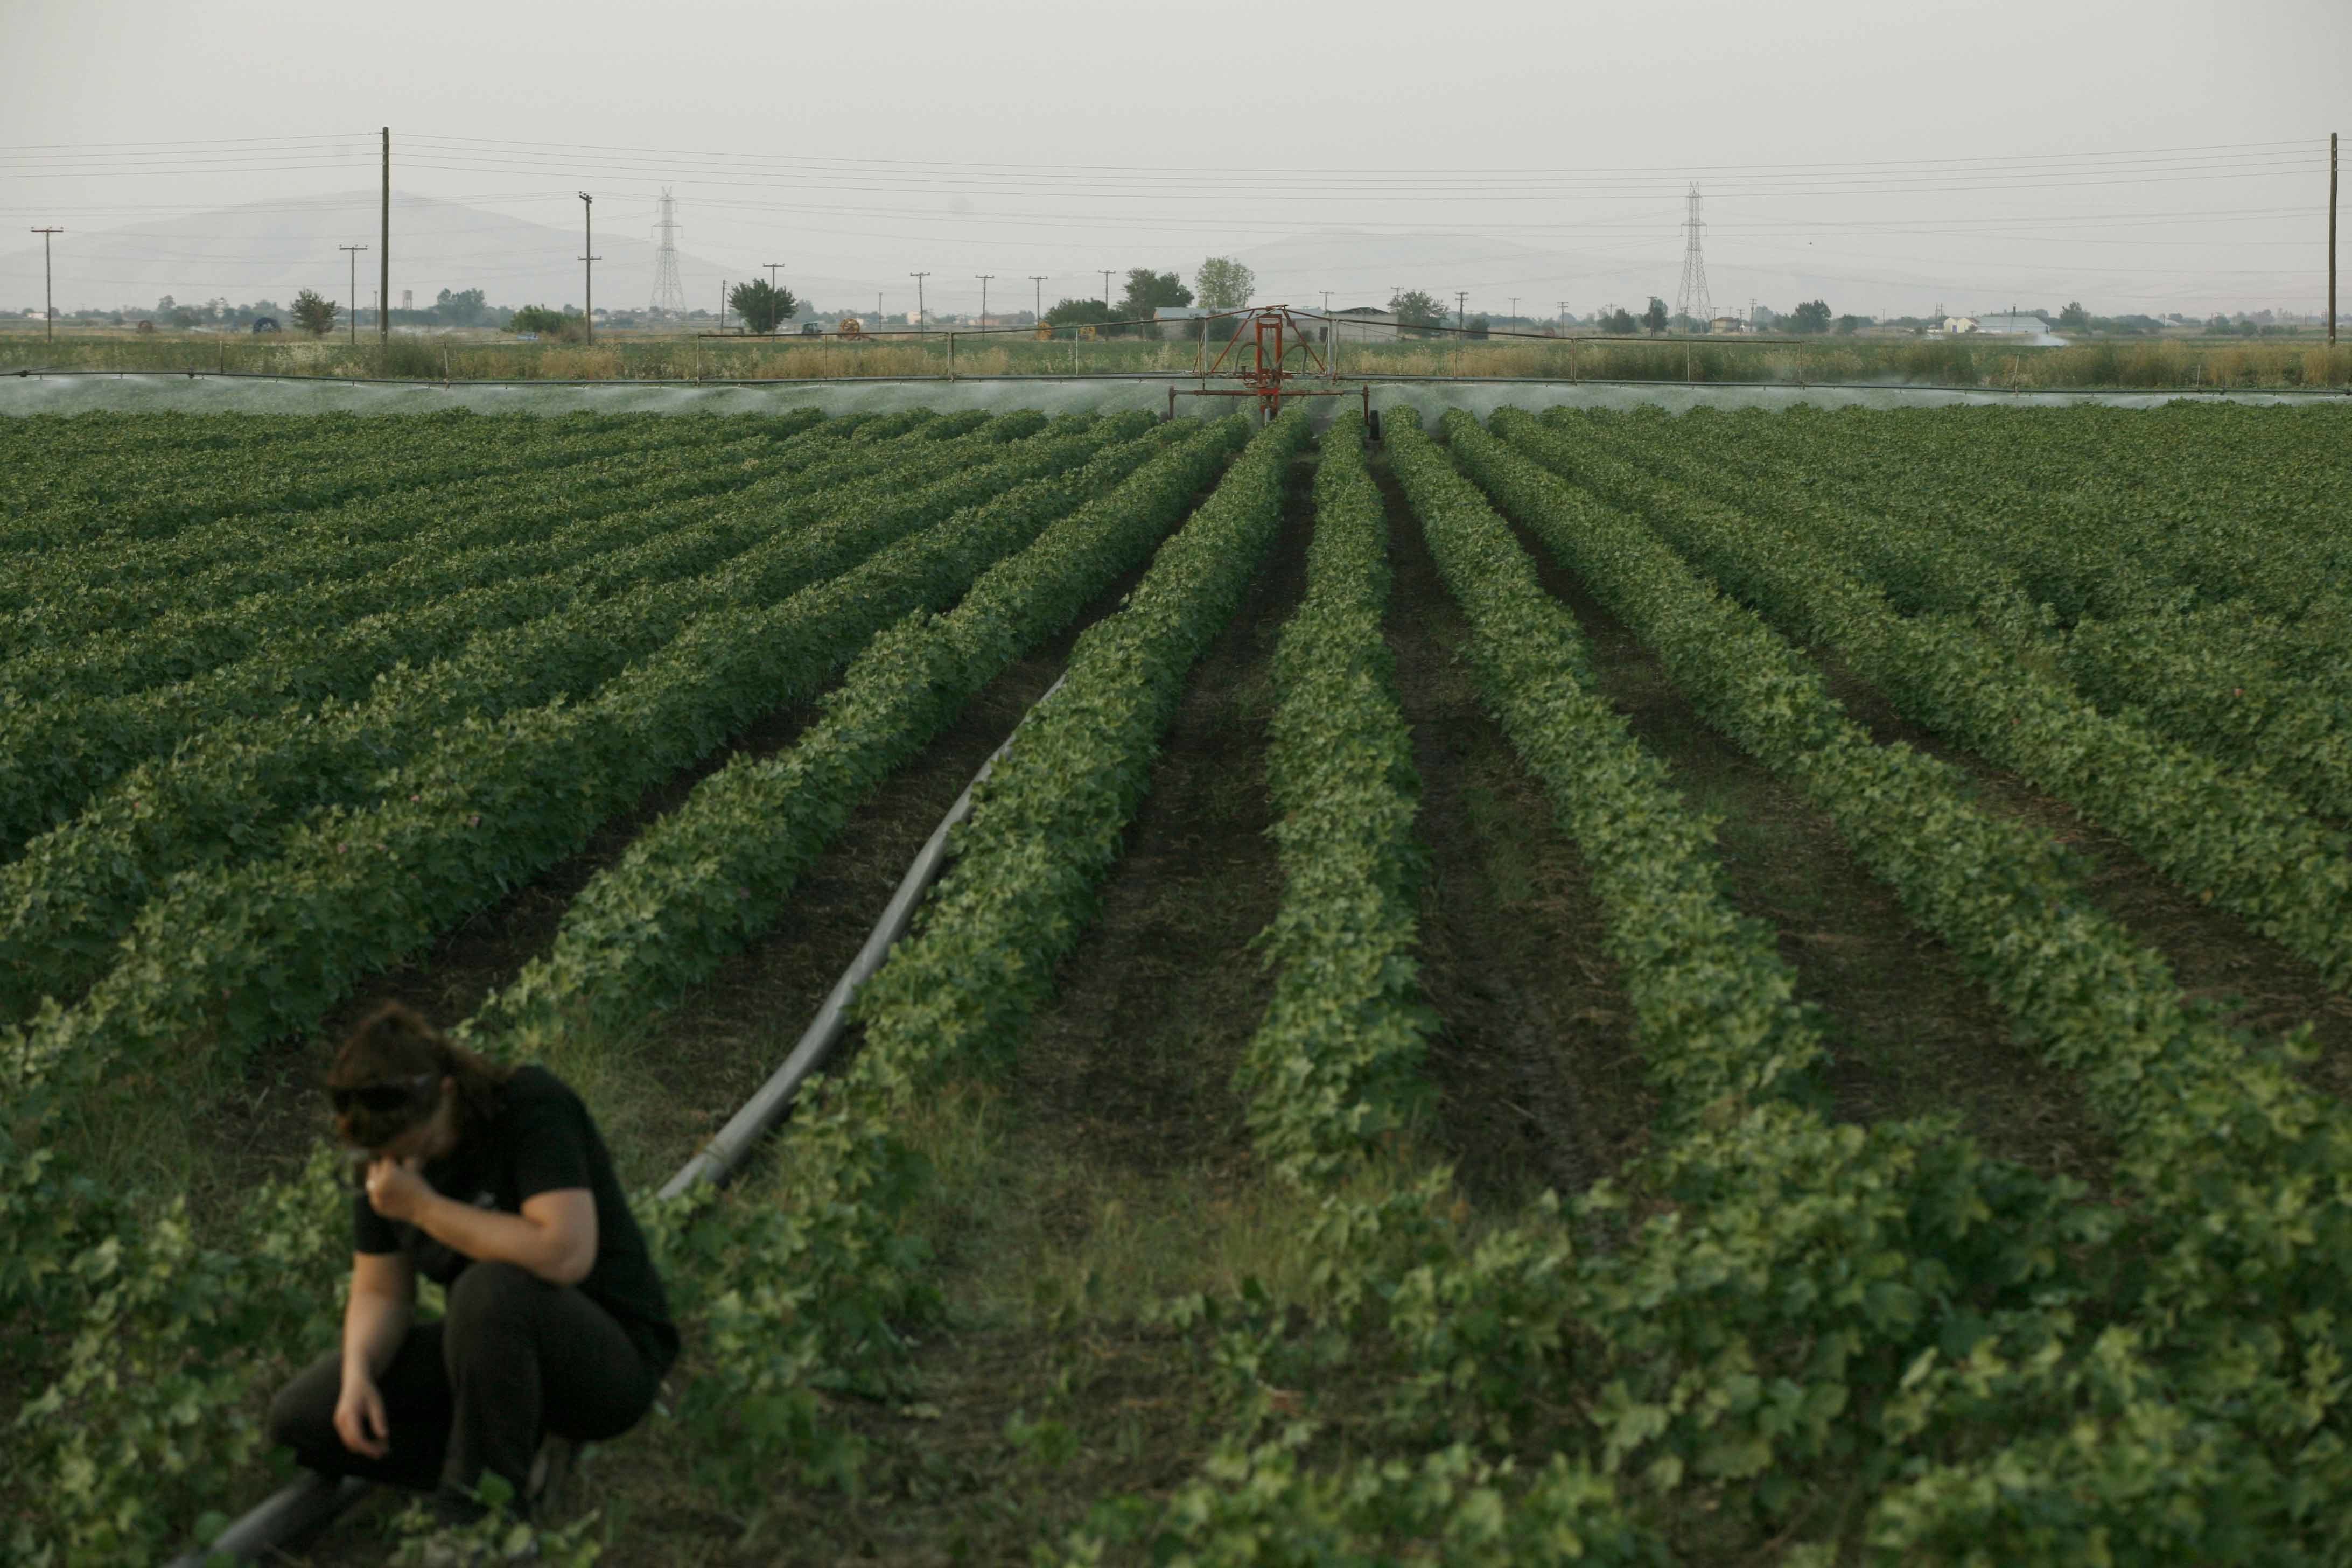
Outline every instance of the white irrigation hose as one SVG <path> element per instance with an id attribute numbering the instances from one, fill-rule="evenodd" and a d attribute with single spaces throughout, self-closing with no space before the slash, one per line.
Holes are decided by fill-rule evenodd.
<path id="1" fill-rule="evenodd" d="M 693 1158 L 659 1190 L 663 1198 L 675 1196 L 700 1180 L 724 1183 L 760 1138 L 782 1119 L 800 1084 L 823 1063 L 845 1028 L 845 1010 L 856 989 L 876 972 L 911 921 L 915 908 L 945 860 L 950 832 L 971 815 L 973 793 L 1013 740 L 1010 736 L 981 767 L 913 860 L 876 926 L 782 1065 Z M 1023 725 L 1061 687 L 1059 678 L 1023 718 Z"/>
<path id="2" fill-rule="evenodd" d="M 721 1184 L 734 1173 L 759 1140 L 783 1118 L 798 1088 L 824 1061 L 845 1031 L 846 1008 L 858 986 L 874 973 L 911 921 L 914 910 L 944 862 L 950 831 L 971 816 L 974 792 L 1034 712 L 1058 690 L 1063 679 L 1058 677 L 1003 744 L 986 760 L 916 856 L 874 928 L 785 1061 L 722 1128 L 659 1191 L 663 1199 L 674 1196 L 701 1180 Z M 368 1481 L 307 1471 L 226 1527 L 208 1546 L 191 1550 L 172 1561 L 168 1568 L 201 1568 L 217 1553 L 245 1562 L 329 1521 L 372 1489 Z"/>

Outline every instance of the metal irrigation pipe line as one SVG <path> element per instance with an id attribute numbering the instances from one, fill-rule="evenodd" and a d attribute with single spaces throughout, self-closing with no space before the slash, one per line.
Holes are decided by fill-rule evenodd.
<path id="1" fill-rule="evenodd" d="M 973 794 L 1035 713 L 1059 691 L 1065 674 L 1031 705 L 1013 731 L 982 765 L 918 853 L 866 941 L 785 1060 L 722 1128 L 658 1190 L 660 1198 L 674 1197 L 701 1181 L 721 1185 L 735 1173 L 756 1143 L 783 1120 L 798 1089 L 822 1064 L 845 1030 L 845 1011 L 857 987 L 875 973 L 910 924 L 917 905 L 945 861 L 950 833 L 971 815 Z M 216 1553 L 247 1560 L 328 1522 L 372 1489 L 370 1483 L 352 1478 L 331 1478 L 307 1471 L 224 1529 L 209 1544 L 198 1546 L 173 1560 L 169 1568 L 200 1568 Z"/>
<path id="2" fill-rule="evenodd" d="M 980 382 L 1125 382 L 1199 381 L 1205 379 L 1193 371 L 1008 372 L 951 377 L 942 374 L 911 374 L 832 376 L 690 378 L 391 378 L 294 373 L 29 368 L 0 373 L 19 379 L 150 376 L 176 379 L 328 382 L 352 385 L 454 388 L 500 387 L 584 390 L 714 386 L 824 386 L 836 384 L 937 383 L 943 385 Z M 1340 381 L 1381 384 L 1509 384 L 1755 389 L 1971 393 L 1990 395 L 2147 396 L 2211 398 L 2252 395 L 2311 398 L 2352 395 L 2352 382 L 2338 387 L 2295 385 L 2150 387 L 2107 385 L 2019 386 L 1987 384 L 1717 380 L 1693 382 L 1664 377 L 1596 377 L 1516 376 L 1393 372 L 1340 376 Z"/>

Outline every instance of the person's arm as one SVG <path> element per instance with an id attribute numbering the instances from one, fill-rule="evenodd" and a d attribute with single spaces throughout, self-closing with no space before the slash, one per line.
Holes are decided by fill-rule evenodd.
<path id="1" fill-rule="evenodd" d="M 343 1328 L 341 1384 L 333 1421 L 339 1436 L 351 1450 L 381 1459 L 388 1451 L 389 1426 L 376 1383 L 406 1335 L 413 1315 L 415 1289 L 414 1259 L 404 1251 L 386 1254 L 355 1253 Z"/>
<path id="2" fill-rule="evenodd" d="M 543 1191 L 521 1201 L 520 1215 L 476 1208 L 438 1194 L 418 1173 L 418 1163 L 378 1160 L 367 1174 L 367 1198 L 379 1215 L 413 1225 L 446 1246 L 475 1260 L 510 1262 L 555 1285 L 576 1285 L 593 1270 L 597 1254 L 598 1230 L 593 1192 L 585 1186 Z"/>

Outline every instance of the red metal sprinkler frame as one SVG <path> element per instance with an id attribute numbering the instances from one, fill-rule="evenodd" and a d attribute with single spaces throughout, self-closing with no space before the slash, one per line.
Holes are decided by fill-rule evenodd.
<path id="1" fill-rule="evenodd" d="M 1347 395 L 1351 389 L 1360 396 L 1369 420 L 1369 384 L 1348 390 L 1337 385 L 1329 357 L 1318 353 L 1310 335 L 1300 327 L 1288 306 L 1272 306 L 1237 312 L 1234 331 L 1213 362 L 1202 370 L 1202 377 L 1232 375 L 1243 384 L 1234 388 L 1170 389 L 1168 415 L 1172 418 L 1178 395 L 1255 397 L 1262 416 L 1269 422 L 1278 415 L 1285 397 Z M 1294 350 L 1304 357 L 1304 368 L 1292 373 L 1287 363 Z M 1310 387 L 1293 384 L 1308 376 L 1320 376 L 1328 384 Z M 1247 353 L 1237 353 L 1247 336 Z"/>

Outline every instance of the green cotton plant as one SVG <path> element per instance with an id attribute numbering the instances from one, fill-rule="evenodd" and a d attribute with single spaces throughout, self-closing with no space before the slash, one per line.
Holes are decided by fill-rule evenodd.
<path id="1" fill-rule="evenodd" d="M 56 694 L 0 721 L 0 733 L 12 748 L 0 773 L 0 840 L 10 843 L 73 816 L 89 797 L 142 761 L 166 762 L 182 743 L 232 743 L 303 722 L 308 711 L 303 691 L 287 689 L 289 669 L 322 683 L 316 696 L 340 696 L 357 707 L 381 701 L 383 673 L 360 665 L 335 671 L 304 665 L 305 647 L 271 647 L 188 689 L 137 691 L 100 703 L 78 703 Z M 854 462 L 853 483 L 803 471 L 695 500 L 669 512 L 622 521 L 648 556 L 636 562 L 644 579 L 601 574 L 594 552 L 542 542 L 534 552 L 546 568 L 574 567 L 572 582 L 510 584 L 502 599 L 514 601 L 509 625 L 529 635 L 532 616 L 570 610 L 619 614 L 616 601 L 637 594 L 636 615 L 604 634 L 623 658 L 647 646 L 647 633 L 629 634 L 641 622 L 659 631 L 692 609 L 699 574 L 734 560 L 739 570 L 782 549 L 789 559 L 796 532 L 841 514 L 912 502 L 890 474 L 887 454 Z M 984 431 L 961 447 L 949 442 L 908 465 L 913 478 L 929 477 L 953 486 L 992 465 L 973 465 L 974 456 L 998 456 L 1001 444 Z M 356 585 L 378 610 L 422 604 L 433 586 L 427 569 L 414 586 L 400 574 Z M 1036 434 L 1036 416 L 1003 420 L 1007 437 Z M 928 521 L 950 491 L 943 489 L 915 514 Z M 430 679 L 434 649 L 425 648 L 416 668 Z M 166 643 L 166 658 L 186 650 Z"/>
<path id="2" fill-rule="evenodd" d="M 583 889 L 567 911 L 551 949 L 478 1011 L 470 1026 L 481 1032 L 559 1027 L 582 1016 L 618 1024 L 667 1003 L 773 922 L 803 872 L 873 790 L 950 722 L 971 697 L 1140 561 L 1240 444 L 1244 426 L 1230 419 L 1186 436 L 1181 426 L 1162 426 L 1106 454 L 1076 482 L 1096 499 L 1046 527 L 1030 546 L 984 572 L 948 614 L 918 613 L 879 633 L 824 700 L 824 713 L 792 746 L 771 757 L 740 759 L 713 774 Z"/>
<path id="3" fill-rule="evenodd" d="M 861 1451 L 824 1409 L 829 1392 L 888 1393 L 900 1354 L 895 1326 L 928 1305 L 920 1237 L 904 1230 L 904 1216 L 929 1173 L 898 1134 L 906 1102 L 945 1066 L 925 1039 L 876 1034 L 872 1023 L 862 1048 L 841 1077 L 814 1084 L 796 1105 L 771 1201 L 709 1228 L 700 1220 L 684 1232 L 678 1254 L 699 1342 L 713 1336 L 720 1348 L 698 1353 L 681 1417 L 693 1439 L 698 1470 L 727 1496 L 754 1510 L 785 1460 L 810 1480 L 854 1485 Z M 1278 519 L 1283 478 L 1305 429 L 1297 416 L 1258 437 L 1229 468 L 1213 493 L 1165 544 L 1124 608 L 1083 637 L 1060 694 L 1034 713 L 992 777 L 1003 778 L 1014 759 L 1061 755 L 1036 743 L 1039 731 L 1064 712 L 1069 692 L 1126 689 L 1134 662 L 1159 655 L 1180 679 L 1234 607 Z M 1108 560 L 1071 572 L 1110 540 L 1114 560 L 1135 548 L 1116 514 L 1106 508 L 1087 526 L 1039 542 L 974 589 L 981 602 L 929 624 L 935 647 L 987 645 L 1019 637 L 1027 616 L 1082 603 L 1080 579 L 1101 580 Z M 1084 805 L 1096 806 L 1108 760 L 1097 755 L 1085 770 L 1028 773 L 1011 809 L 1027 813 L 1051 805 L 1026 792 L 1069 788 Z M 866 994 L 902 963 L 939 962 L 943 941 L 961 941 L 947 916 L 934 915 L 917 942 L 901 942 Z M 1166 716 L 1166 702 L 1097 736 L 1144 752 Z M 1221 461 L 1246 426 L 1237 418 L 1214 426 L 1178 451 Z M 958 869 L 1000 871 L 1004 862 L 968 844 Z M 973 822 L 992 809 L 984 792 Z M 1171 462 L 1163 481 L 1184 472 Z"/>
<path id="4" fill-rule="evenodd" d="M 916 929 L 858 995 L 852 1011 L 867 1033 L 853 1072 L 894 1073 L 911 1088 L 955 1061 L 982 1059 L 1008 1049 L 1016 1028 L 1050 989 L 1053 963 L 1073 943 L 1092 911 L 1095 883 L 1118 854 L 1120 837 L 1144 789 L 1157 738 L 1171 717 L 1185 675 L 1239 605 L 1252 572 L 1276 535 L 1289 464 L 1307 437 L 1305 416 L 1297 411 L 1270 425 L 1234 463 L 1210 498 L 1160 551 L 1124 608 L 1080 637 L 1059 691 L 1024 724 L 1022 738 L 975 793 L 973 816 L 957 836 L 957 858 L 919 913 Z"/>
<path id="5" fill-rule="evenodd" d="M 1629 727 L 1590 686 L 1590 654 L 1570 614 L 1541 588 L 1533 565 L 1490 508 L 1411 419 L 1400 420 L 1391 456 L 1448 586 L 1473 627 L 1470 655 L 1484 704 L 1498 718 L 1515 750 L 1542 782 L 1564 828 L 1579 842 L 1602 900 L 1618 916 L 1610 928 L 1610 951 L 1626 969 L 1648 1074 L 1664 1099 L 1666 1122 L 1678 1129 L 1799 1092 L 1822 1052 L 1812 1016 L 1795 999 L 1794 977 L 1774 949 L 1769 931 L 1732 909 L 1715 855 L 1713 822 L 1685 807 L 1663 764 L 1635 743 Z"/>
<path id="6" fill-rule="evenodd" d="M 1458 1444 L 1413 1459 L 1360 1460 L 1318 1469 L 1301 1458 L 1314 1434 L 1297 1425 L 1255 1447 L 1227 1442 L 1158 1510 L 1129 1505 L 1102 1507 L 1070 1538 L 1057 1560 L 1066 1568 L 1087 1568 L 1114 1560 L 1113 1548 L 1139 1549 L 1166 1568 L 1254 1565 L 1257 1568 L 1358 1568 L 1373 1563 L 1428 1563 L 1456 1568 L 1517 1568 L 1519 1564 L 1662 1565 L 1674 1560 L 1663 1538 L 1630 1519 L 1608 1479 L 1561 1456 L 1525 1468 L 1511 1461 L 1488 1461 Z"/>
<path id="7" fill-rule="evenodd" d="M 1840 500 L 1752 458 L 1722 419 L 1683 420 L 1665 432 L 1653 421 L 1601 417 L 1567 418 L 1548 410 L 1544 426 L 1591 442 L 1678 487 L 1790 530 L 1875 586 L 1902 615 L 1957 616 L 1993 638 L 2011 659 L 2059 675 L 2111 717 L 2128 710 L 2139 721 L 2231 765 L 2239 776 L 2273 783 L 2311 809 L 2338 817 L 2352 815 L 2352 727 L 2329 683 L 2347 645 L 2331 634 L 2318 605 L 2292 619 L 2261 612 L 2246 600 L 2077 618 L 2062 630 L 2055 610 L 2035 602 L 2017 571 L 1959 529 L 1932 525 L 1869 507 L 1869 496 Z M 2137 550 L 2149 540 L 2136 531 L 2125 538 Z"/>
<path id="8" fill-rule="evenodd" d="M 1547 430 L 1516 410 L 1496 416 L 1496 432 L 1543 464 L 1606 500 L 1645 517 L 1663 536 L 1790 636 L 1833 648 L 1909 717 L 1972 747 L 2115 831 L 2189 891 L 2243 916 L 2252 927 L 2307 959 L 2341 989 L 2352 979 L 2352 840 L 2309 816 L 2284 793 L 2153 733 L 2134 717 L 2103 714 L 2053 676 L 2021 665 L 1993 640 L 1946 616 L 1898 615 L 1878 592 L 1801 533 L 1667 484 L 1557 426 Z"/>
<path id="9" fill-rule="evenodd" d="M 924 1173 L 877 1109 L 817 1087 L 799 1109 L 776 1175 L 748 1192 L 718 1196 L 705 1188 L 665 1203 L 640 1194 L 638 1209 L 695 1350 L 677 1409 L 703 1480 L 754 1521 L 781 1468 L 811 1483 L 856 1487 L 864 1459 L 860 1442 L 827 1408 L 833 1398 L 888 1391 L 903 1360 L 900 1326 L 927 1313 L 934 1300 L 919 1242 L 903 1233 L 903 1214 Z M 1049 523 L 1031 549 L 982 577 L 943 621 L 986 642 L 1025 635 L 1072 613 L 1145 546 L 1240 438 L 1236 420 L 1186 441 L 1186 429 L 1150 430 L 1055 489 L 1009 495 L 990 518 L 966 515 L 963 549 L 972 549 L 1035 516 L 1086 500 L 1070 528 Z M 121 1439 L 119 1462 L 103 1475 L 115 1516 L 146 1539 L 162 1540 L 187 1510 L 176 1491 L 141 1505 L 120 1488 L 152 1446 L 150 1430 L 138 1427 Z M 227 1332 L 200 1342 L 221 1391 L 220 1413 L 250 1397 L 260 1340 Z M 158 1367 L 194 1353 L 194 1341 L 134 1342 L 139 1359 Z M 1169 449 L 1151 486 L 1117 488 L 1120 476 Z M 286 1343 L 317 1342 L 333 1328 L 322 1319 L 286 1336 Z M 129 1423 L 138 1415 L 135 1401 L 101 1405 L 101 1419 Z M 215 1268 L 250 1268 L 255 1261 L 244 1252 L 222 1252 Z M 940 633 L 939 646 L 972 646 Z M 748 836 L 740 820 L 730 824 L 738 841 Z M 1149 422 L 1116 423 L 1118 432 Z"/>
<path id="10" fill-rule="evenodd" d="M 1297 1181 L 1328 1180 L 1390 1131 L 1410 1123 L 1423 1090 L 1416 1071 L 1433 1018 L 1413 984 L 1421 854 L 1412 837 L 1418 790 L 1410 731 L 1398 703 L 1381 621 L 1388 591 L 1385 510 L 1363 458 L 1364 420 L 1345 413 L 1323 437 L 1315 489 L 1316 520 L 1304 601 L 1284 629 L 1273 661 L 1277 700 L 1270 728 L 1267 771 L 1285 886 L 1279 910 L 1258 940 L 1276 975 L 1273 996 L 1235 1073 L 1257 1149 L 1275 1169 Z"/>
<path id="11" fill-rule="evenodd" d="M 2347 1257 L 2352 1257 L 2352 1149 L 2342 1112 L 2294 1083 L 2278 1054 L 2251 1051 L 2180 1000 L 2161 963 L 2087 906 L 2047 842 L 1981 811 L 1953 770 L 1902 747 L 1878 747 L 1838 712 L 1796 652 L 1702 582 L 1649 531 L 1524 458 L 1467 420 L 1448 418 L 1454 449 L 1472 473 L 1588 582 L 1603 603 L 1649 641 L 1701 714 L 1813 799 L 1918 921 L 1947 938 L 2048 1058 L 2082 1075 L 2094 1109 L 2118 1133 L 2127 1202 L 2111 1246 L 2138 1262 L 2117 1274 L 2107 1310 L 2139 1333 L 2168 1397 L 2236 1428 L 2271 1476 L 2330 1473 L 2343 1444 L 2346 1344 Z M 2305 1540 L 2309 1520 L 2262 1500 L 2294 1495 L 2284 1483 L 2210 1502 L 2264 1510 L 2269 1528 Z"/>
<path id="12" fill-rule="evenodd" d="M 1736 914 L 1722 892 L 1708 822 L 1688 811 L 1611 707 L 1590 691 L 1582 637 L 1494 511 L 1407 415 L 1390 420 L 1391 459 L 1472 634 L 1469 654 L 1481 694 L 1577 841 L 1608 917 L 1608 943 L 1622 972 L 1646 1070 L 1662 1095 L 1662 1142 L 1636 1179 L 1673 1197 L 1676 1212 L 1582 1259 L 1555 1233 L 1507 1230 L 1474 1244 L 1412 1208 L 1335 1215 L 1323 1249 L 1362 1272 L 1332 1300 L 1357 1334 L 1373 1327 L 1404 1355 L 1399 1412 L 1421 1423 L 1501 1425 L 1517 1441 L 1542 1409 L 1576 1406 L 1601 1383 L 1610 1414 L 1593 1420 L 1610 1468 L 1634 1466 L 1665 1490 L 1691 1477 L 1753 1480 L 1766 1507 L 1784 1504 L 1806 1466 L 1895 1463 L 1870 1417 L 1895 1374 L 1920 1350 L 1978 1318 L 2080 1296 L 2091 1282 L 2059 1267 L 2054 1248 L 2100 1235 L 2100 1220 L 2073 1207 L 2074 1191 L 1988 1160 L 1938 1122 L 1836 1129 L 1805 1107 L 1819 1040 L 1765 930 Z M 1604 1186 L 1578 1206 L 1603 1236 L 1622 1231 L 1619 1194 Z"/>
<path id="13" fill-rule="evenodd" d="M 761 591 L 687 619 L 672 637 L 585 700 L 448 723 L 414 760 L 380 774 L 366 804 L 327 805 L 289 831 L 278 855 L 184 877 L 141 910 L 121 960 L 73 1009 L 46 1005 L 28 1025 L 0 1037 L 22 1079 L 58 1066 L 91 1079 L 173 1032 L 210 1034 L 227 1050 L 305 1024 L 346 990 L 357 971 L 425 942 L 441 925 L 572 850 L 597 823 L 763 711 L 816 691 L 875 631 L 914 607 L 948 603 L 981 570 L 1083 500 L 1069 476 L 1034 479 L 992 503 L 964 507 L 924 531 L 908 516 L 908 502 L 836 515 L 834 527 L 793 536 L 801 590 L 773 602 Z"/>
<path id="14" fill-rule="evenodd" d="M 437 480 L 442 455 L 427 437 L 412 454 L 414 485 L 397 493 L 308 510 L 236 515 L 139 543 L 55 548 L 0 595 L 0 637 L 39 630 L 45 641 L 21 647 L 0 664 L 0 687 L 31 690 L 65 670 L 64 649 L 103 652 L 121 679 L 142 673 L 133 660 L 167 634 L 232 637 L 247 605 L 268 625 L 328 626 L 337 618 L 319 613 L 316 588 L 373 577 L 398 566 L 439 574 L 451 555 L 541 536 L 558 528 L 619 510 L 739 487 L 761 475 L 799 467 L 847 435 L 806 409 L 774 422 L 688 425 L 664 443 L 645 433 L 564 426 L 524 435 L 529 468 Z M 104 630 L 130 633 L 122 643 L 90 640 Z M 528 477 L 533 494 L 519 497 L 517 478 Z"/>
<path id="15" fill-rule="evenodd" d="M 85 1302 L 71 1322 L 60 1369 L 19 1412 L 9 1437 L 16 1485 L 39 1498 L 37 1509 L 20 1509 L 9 1540 L 10 1561 L 37 1566 L 157 1560 L 173 1546 L 174 1525 L 244 1491 L 265 1451 L 256 1377 L 290 1373 L 296 1358 L 331 1342 L 340 1308 L 339 1279 L 349 1265 L 349 1198 L 335 1152 L 321 1145 L 299 1176 L 257 1192 L 235 1228 L 235 1246 L 210 1247 L 196 1240 L 181 1202 L 81 1252 L 69 1266 Z"/>
<path id="16" fill-rule="evenodd" d="M 875 631 L 916 605 L 949 602 L 982 568 L 1087 499 L 1072 479 L 1041 479 L 895 545 L 781 604 L 707 616 L 587 706 L 556 706 L 514 721 L 460 725 L 419 768 L 387 776 L 384 804 L 363 813 L 321 812 L 296 833 L 281 859 L 181 882 L 165 905 L 142 913 L 141 930 L 164 961 L 121 967 L 71 1013 L 52 1006 L 6 1044 L 28 1142 L 43 1142 L 40 1131 L 102 1110 L 103 1097 L 156 1069 L 186 1064 L 156 1057 L 157 1042 L 206 1036 L 219 1053 L 308 1023 L 348 988 L 360 967 L 425 941 L 435 929 L 566 852 L 598 820 L 775 702 L 812 691 Z M 16 1193 L 1 1217 L 10 1245 L 49 1246 L 73 1205 L 70 1173 L 52 1170 Z M 58 1049 L 47 1056 L 26 1048 L 44 1040 Z"/>
<path id="17" fill-rule="evenodd" d="M 579 580 L 503 591 L 551 595 L 551 613 L 478 636 L 451 658 L 377 677 L 365 701 L 217 726 L 162 763 L 137 767 L 67 826 L 36 840 L 0 879 L 0 1003 L 20 1012 L 44 990 L 66 999 L 118 958 L 116 947 L 142 901 L 207 854 L 260 858 L 281 847 L 303 809 L 362 804 L 381 794 L 386 767 L 428 751 L 453 718 L 495 719 L 561 700 L 587 698 L 634 661 L 653 657 L 696 616 L 782 600 L 863 555 L 1039 477 L 1064 473 L 1091 460 L 1129 421 L 1046 432 L 1003 447 L 1001 457 L 892 499 L 877 483 L 814 495 L 780 516 L 751 513 L 719 535 L 651 523 L 646 547 L 614 562 L 585 563 L 587 574 L 632 569 L 644 579 L 611 578 L 612 593 Z M 731 554 L 711 561 L 712 539 Z"/>
<path id="18" fill-rule="evenodd" d="M 194 415 L 173 413 L 91 414 L 11 422 L 28 439 L 23 482 L 0 522 L 0 541 L 26 550 L 59 551 L 65 560 L 101 561 L 109 551 L 136 559 L 151 546 L 167 551 L 201 544 L 240 520 L 275 514 L 289 518 L 404 491 L 421 477 L 414 461 L 420 450 L 431 450 L 430 477 L 446 480 L 561 467 L 562 448 L 584 437 L 625 446 L 695 437 L 659 416 L 569 416 L 517 427 L 517 422 L 451 411 L 415 416 Z"/>

